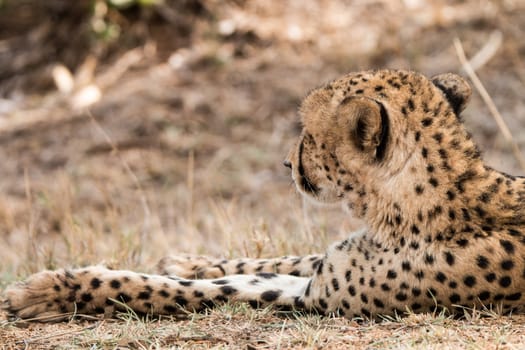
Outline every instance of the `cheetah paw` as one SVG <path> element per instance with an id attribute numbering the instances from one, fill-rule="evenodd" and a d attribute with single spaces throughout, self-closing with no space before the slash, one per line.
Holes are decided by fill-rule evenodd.
<path id="1" fill-rule="evenodd" d="M 225 275 L 224 271 L 220 266 L 221 260 L 198 255 L 184 254 L 182 255 L 175 255 L 162 258 L 157 265 L 157 270 L 160 274 L 179 277 L 187 279 L 209 279 L 222 277 Z"/>
<path id="2" fill-rule="evenodd" d="M 67 287 L 68 283 L 68 273 L 62 269 L 58 271 L 44 271 L 33 275 L 24 281 L 18 282 L 11 285 L 4 291 L 1 306 L 8 314 L 9 318 L 14 319 L 19 318 L 23 319 L 36 318 L 41 321 L 54 321 L 64 319 L 66 310 L 65 303 L 72 289 Z"/>

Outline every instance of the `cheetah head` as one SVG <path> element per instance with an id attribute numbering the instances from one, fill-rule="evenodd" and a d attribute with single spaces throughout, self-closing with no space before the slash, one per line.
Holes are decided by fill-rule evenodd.
<path id="1" fill-rule="evenodd" d="M 347 75 L 311 92 L 304 100 L 300 109 L 303 127 L 301 135 L 285 161 L 285 165 L 291 168 L 294 182 L 301 193 L 322 203 L 343 202 L 347 208 L 354 209 L 358 207 L 365 213 L 370 195 L 387 192 L 404 196 L 402 187 L 408 187 L 407 179 L 428 184 L 428 157 L 440 157 L 438 153 L 427 154 L 422 150 L 427 142 L 436 150 L 440 149 L 440 143 L 462 144 L 470 139 L 459 119 L 459 114 L 465 107 L 471 92 L 469 85 L 460 77 L 454 74 L 445 74 L 429 79 L 417 73 L 404 71 L 381 70 L 356 73 Z M 450 160 L 442 156 L 435 162 L 436 173 L 447 168 L 460 172 L 466 165 L 464 159 Z"/>

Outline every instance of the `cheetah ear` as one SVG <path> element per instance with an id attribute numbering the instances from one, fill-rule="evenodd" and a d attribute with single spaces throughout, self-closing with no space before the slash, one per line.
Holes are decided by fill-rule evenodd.
<path id="1" fill-rule="evenodd" d="M 375 101 L 367 98 L 357 97 L 348 97 L 343 100 L 339 106 L 337 112 L 338 116 L 349 124 L 350 134 L 351 139 L 358 149 L 364 152 L 374 155 L 377 160 L 381 160 L 384 156 L 388 135 L 388 129 L 389 123 L 385 108 Z"/>
<path id="2" fill-rule="evenodd" d="M 442 90 L 444 94 L 454 111 L 458 116 L 465 108 L 470 98 L 472 90 L 468 83 L 460 76 L 456 74 L 450 73 L 445 73 L 432 77 L 431 82 L 441 90 Z"/>

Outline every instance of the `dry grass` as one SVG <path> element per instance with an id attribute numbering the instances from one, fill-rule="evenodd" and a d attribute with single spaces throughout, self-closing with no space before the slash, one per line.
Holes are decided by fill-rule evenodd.
<path id="1" fill-rule="evenodd" d="M 343 348 L 368 349 L 519 349 L 525 340 L 525 316 L 506 318 L 475 312 L 469 317 L 459 321 L 438 315 L 423 314 L 375 323 L 358 323 L 347 319 L 322 317 L 295 313 L 279 314 L 269 309 L 255 311 L 245 304 L 224 305 L 205 314 L 190 314 L 187 319 L 140 320 L 131 313 L 121 315 L 116 319 L 81 321 L 72 321 L 66 324 L 27 324 L 22 328 L 7 324 L 0 326 L 5 334 L 2 338 L 5 348 L 45 348 L 54 347 L 67 349 L 82 348 L 120 348 L 143 349 L 171 348 L 258 349 L 316 348 L 339 349 Z"/>
<path id="2" fill-rule="evenodd" d="M 9 80 L 13 89 L 0 97 L 0 176 L 0 287 L 41 269 L 101 263 L 148 272 L 164 254 L 183 252 L 229 257 L 261 257 L 318 252 L 359 225 L 335 208 L 317 208 L 299 199 L 281 162 L 298 131 L 296 106 L 308 90 L 349 70 L 382 67 L 418 69 L 428 75 L 461 69 L 451 41 L 458 35 L 470 57 L 476 53 L 497 29 L 504 38 L 498 51 L 477 71 L 513 133 L 518 147 L 525 143 L 523 95 L 525 70 L 522 58 L 525 27 L 523 3 L 516 1 L 449 4 L 434 1 L 431 6 L 420 1 L 284 2 L 218 2 L 210 0 L 203 3 L 214 16 L 195 20 L 192 33 L 175 40 L 188 45 L 165 52 L 172 33 L 155 29 L 143 46 L 108 61 L 101 55 L 82 57 L 75 66 L 68 62 L 70 73 L 59 70 L 55 79 L 73 79 L 73 91 L 54 89 L 26 90 Z M 205 315 L 191 314 L 185 319 L 138 320 L 131 312 L 113 320 L 79 320 L 58 324 L 15 324 L 4 321 L 0 324 L 0 347 L 9 348 L 336 348 L 437 348 L 510 349 L 524 347 L 525 319 L 521 314 L 507 318 L 475 311 L 460 321 L 437 315 L 419 315 L 373 323 L 251 309 L 242 304 L 221 306 Z M 519 174 L 519 167 L 480 98 L 475 95 L 463 118 L 485 152 L 487 162 L 497 168 Z M 38 78 L 52 83 L 54 62 L 49 63 Z M 19 73 L 18 79 L 35 79 L 35 70 Z M 92 103 L 88 112 L 79 105 Z M 145 30 L 137 23 L 132 32 Z M 13 41 L 0 42 L 0 49 Z M 100 95 L 83 95 L 97 90 Z"/>

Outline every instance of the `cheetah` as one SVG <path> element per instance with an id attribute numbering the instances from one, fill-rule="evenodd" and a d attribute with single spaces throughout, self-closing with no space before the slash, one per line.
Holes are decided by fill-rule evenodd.
<path id="1" fill-rule="evenodd" d="M 349 214 L 362 219 L 364 225 L 362 229 L 328 248 L 325 254 L 298 257 L 289 256 L 272 259 L 244 259 L 224 260 L 188 255 L 163 258 L 158 266 L 159 275 L 111 270 L 101 266 L 40 272 L 7 288 L 4 293 L 3 308 L 14 318 L 60 320 L 76 312 L 86 314 L 107 314 L 127 308 L 146 314 L 161 315 L 201 310 L 225 302 L 246 302 L 255 307 L 274 306 L 354 318 L 376 318 L 381 315 L 402 315 L 407 312 L 434 312 L 439 309 L 458 315 L 466 308 L 488 308 L 506 313 L 520 311 L 524 303 L 525 279 L 525 178 L 512 176 L 495 170 L 485 165 L 478 149 L 463 125 L 460 116 L 471 96 L 471 87 L 459 75 L 448 73 L 429 78 L 416 72 L 399 70 L 379 70 L 351 73 L 310 92 L 301 104 L 302 132 L 283 163 L 290 169 L 298 191 L 308 198 L 321 203 L 339 203 Z"/>

